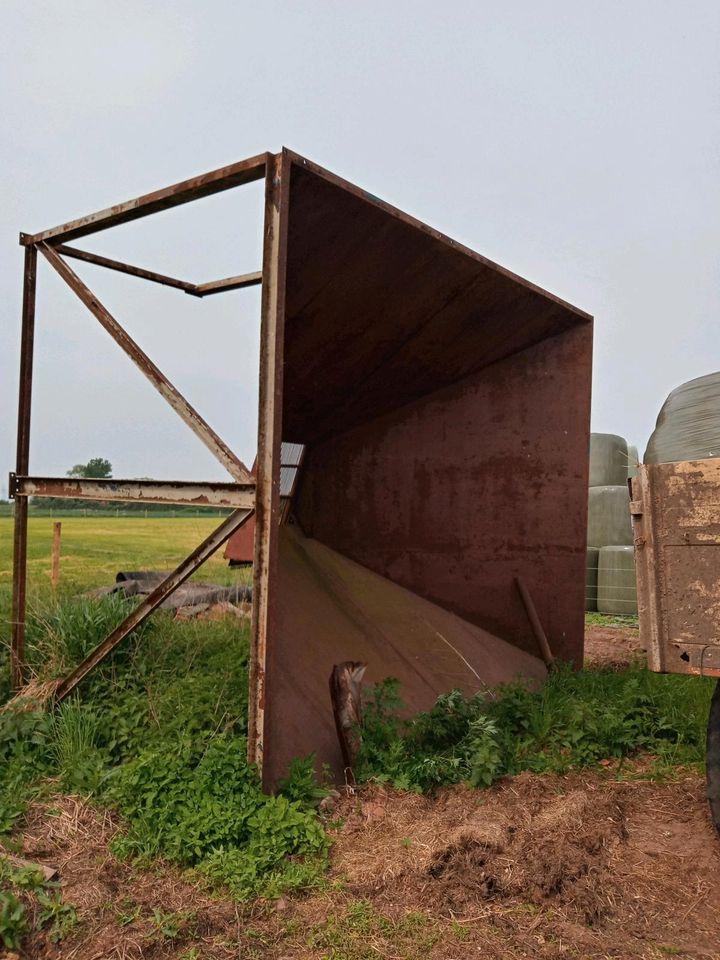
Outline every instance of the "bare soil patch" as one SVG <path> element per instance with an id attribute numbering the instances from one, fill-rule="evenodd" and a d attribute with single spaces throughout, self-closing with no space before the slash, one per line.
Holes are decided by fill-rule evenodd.
<path id="1" fill-rule="evenodd" d="M 519 775 L 482 792 L 457 787 L 430 798 L 374 788 L 341 797 L 331 812 L 334 843 L 329 887 L 314 894 L 242 906 L 201 891 L 179 872 L 162 863 L 149 872 L 114 859 L 107 846 L 117 828 L 113 818 L 72 797 L 34 806 L 22 830 L 23 856 L 59 867 L 65 899 L 77 906 L 81 922 L 68 940 L 56 947 L 40 939 L 30 945 L 28 957 L 97 960 L 101 958 L 239 958 L 363 960 L 367 958 L 610 958 L 720 958 L 720 844 L 707 815 L 702 781 L 694 775 L 669 783 L 614 780 L 611 768 L 563 777 Z"/>
<path id="2" fill-rule="evenodd" d="M 647 654 L 646 647 L 640 642 L 639 631 L 636 627 L 620 625 L 612 626 L 586 625 L 584 653 L 585 665 L 591 667 L 622 668 L 635 661 L 644 662 Z"/>

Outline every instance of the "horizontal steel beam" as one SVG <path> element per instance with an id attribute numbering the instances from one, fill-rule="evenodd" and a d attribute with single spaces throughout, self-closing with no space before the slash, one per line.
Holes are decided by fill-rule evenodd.
<path id="1" fill-rule="evenodd" d="M 59 682 L 54 693 L 56 702 L 61 701 L 104 659 L 168 597 L 226 542 L 229 537 L 251 516 L 250 511 L 239 509 L 224 520 L 195 551 L 184 560 L 127 616 L 123 622 L 96 647 L 85 658 L 74 670 Z"/>
<path id="2" fill-rule="evenodd" d="M 93 479 L 89 478 L 18 476 L 11 472 L 9 484 L 9 498 L 30 497 L 50 497 L 99 501 L 140 501 L 146 503 L 166 503 L 170 504 L 253 509 L 255 501 L 255 485 L 249 484 L 116 479 Z"/>
<path id="3" fill-rule="evenodd" d="M 267 161 L 270 154 L 264 153 L 253 157 L 155 191 L 41 232 L 31 235 L 20 233 L 20 241 L 22 245 L 36 244 L 43 241 L 68 241 L 137 219 L 244 184 L 264 178 Z"/>
<path id="4" fill-rule="evenodd" d="M 180 289 L 190 294 L 195 294 L 196 284 L 142 268 L 63 244 L 58 244 L 53 247 L 55 251 L 61 255 L 86 262 L 119 272 L 131 275 L 163 285 Z"/>
<path id="5" fill-rule="evenodd" d="M 194 285 L 194 289 L 186 292 L 196 296 L 202 297 L 223 292 L 261 284 L 262 282 L 262 270 L 250 273 L 201 284 Z"/>

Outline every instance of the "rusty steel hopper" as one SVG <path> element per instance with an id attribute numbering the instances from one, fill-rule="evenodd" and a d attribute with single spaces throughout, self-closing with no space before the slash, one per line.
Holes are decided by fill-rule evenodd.
<path id="1" fill-rule="evenodd" d="M 591 317 L 296 154 L 284 149 L 208 175 L 23 240 L 29 250 L 39 249 L 60 273 L 63 241 L 264 175 L 266 194 L 262 288 L 258 453 L 254 476 L 223 446 L 217 455 L 233 468 L 238 492 L 223 492 L 227 504 L 245 507 L 244 492 L 254 483 L 254 593 L 251 658 L 249 756 L 260 765 L 267 788 L 285 774 L 291 757 L 312 752 L 341 775 L 342 763 L 327 687 L 333 665 L 343 660 L 367 661 L 366 682 L 395 675 L 410 709 L 427 708 L 437 695 L 456 686 L 469 694 L 518 675 L 541 678 L 549 655 L 579 663 L 582 657 L 592 332 Z M 290 486 L 281 490 L 282 446 L 303 450 Z M 259 275 L 191 286 L 186 292 L 200 296 L 258 280 Z M 241 527 L 247 510 L 199 553 L 218 546 Z M 19 443 L 18 474 L 27 473 L 27 449 Z M 31 313 L 34 272 L 26 284 L 26 317 Z M 23 620 L 24 579 L 13 619 Z M 20 476 L 13 490 L 22 499 L 25 480 Z"/>

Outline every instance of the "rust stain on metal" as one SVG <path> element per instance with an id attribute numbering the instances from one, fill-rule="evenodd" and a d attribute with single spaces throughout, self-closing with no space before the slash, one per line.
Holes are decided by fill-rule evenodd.
<path id="1" fill-rule="evenodd" d="M 37 252 L 36 247 L 28 247 L 25 252 L 20 365 L 16 467 L 17 473 L 27 473 L 29 464 L 30 433 L 36 290 Z M 25 657 L 24 648 L 25 626 L 27 542 L 27 500 L 16 505 L 14 521 L 12 617 L 11 664 L 11 681 L 14 689 L 19 689 L 23 682 L 25 671 Z"/>
<path id="2" fill-rule="evenodd" d="M 52 497 L 101 501 L 139 501 L 149 503 L 165 503 L 181 505 L 200 505 L 254 509 L 254 484 L 211 483 L 203 482 L 110 479 L 86 479 L 35 477 L 21 477 L 11 473 L 9 487 L 10 498 L 33 497 Z"/>
<path id="3" fill-rule="evenodd" d="M 720 460 L 714 459 L 642 465 L 632 483 L 632 504 L 641 638 L 647 647 L 650 666 L 654 671 L 720 676 L 720 483 Z"/>
<path id="4" fill-rule="evenodd" d="M 458 685 L 473 693 L 498 671 L 542 672 L 535 633 L 514 587 L 517 575 L 524 579 L 556 656 L 580 662 L 582 653 L 592 323 L 588 315 L 314 165 L 290 153 L 286 298 L 282 337 L 282 421 L 277 429 L 282 440 L 306 445 L 294 506 L 295 527 L 280 527 L 280 567 L 267 575 L 270 606 L 278 616 L 267 632 L 263 779 L 269 786 L 284 774 L 289 757 L 312 752 L 339 771 L 342 764 L 327 704 L 326 676 L 340 659 L 367 661 L 369 678 L 390 674 L 401 678 L 405 700 L 418 709 L 428 707 L 448 679 L 433 665 L 438 648 L 446 651 L 462 675 Z M 457 620 L 439 632 L 463 655 L 461 660 L 410 612 L 426 604 Z M 360 573 L 337 580 L 346 563 L 379 577 L 381 602 L 368 607 L 367 584 Z M 405 617 L 392 618 L 398 590 L 410 594 Z M 321 546 L 333 552 L 339 565 L 320 563 Z M 489 654 L 481 636 L 508 644 Z"/>
<path id="5" fill-rule="evenodd" d="M 250 659 L 248 745 L 248 759 L 261 769 L 264 783 L 268 785 L 266 754 L 266 715 L 269 705 L 267 696 L 268 654 L 268 638 L 273 629 L 272 582 L 276 578 L 280 491 L 282 402 L 283 326 L 285 307 L 285 277 L 289 176 L 289 163 L 284 153 L 269 161 L 266 171 L 262 300 L 261 310 L 260 369 L 258 443 L 256 466 L 256 493 L 253 586 L 253 614 Z"/>

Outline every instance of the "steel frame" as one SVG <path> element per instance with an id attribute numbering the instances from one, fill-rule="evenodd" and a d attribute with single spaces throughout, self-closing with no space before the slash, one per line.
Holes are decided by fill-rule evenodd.
<path id="1" fill-rule="evenodd" d="M 255 570 L 254 628 L 259 639 L 253 644 L 251 674 L 258 674 L 258 646 L 264 649 L 268 618 L 267 592 L 262 573 L 267 572 L 270 545 L 280 512 L 279 485 L 276 478 L 280 443 L 271 443 L 275 385 L 264 381 L 263 373 L 275 368 L 275 327 L 283 308 L 278 297 L 280 235 L 286 228 L 286 213 L 278 210 L 280 199 L 287 196 L 287 184 L 279 181 L 288 163 L 285 151 L 278 155 L 265 153 L 184 181 L 35 234 L 20 233 L 20 244 L 25 247 L 16 462 L 16 471 L 10 475 L 10 497 L 15 499 L 12 616 L 11 671 L 14 688 L 21 689 L 25 679 L 25 641 L 28 500 L 30 496 L 184 504 L 202 504 L 235 509 L 148 597 L 66 677 L 57 683 L 53 692 L 57 701 L 68 695 L 113 649 L 218 549 L 258 509 L 258 555 Z M 234 483 L 212 483 L 145 480 L 99 480 L 29 476 L 29 462 L 37 260 L 38 251 L 230 474 Z M 144 352 L 66 262 L 75 259 L 203 297 L 262 283 L 261 322 L 261 381 L 257 479 Z M 178 279 L 67 245 L 69 241 L 263 178 L 265 182 L 265 210 L 263 270 L 199 284 Z M 250 723 L 256 731 L 262 727 L 262 718 L 254 710 Z"/>
<path id="2" fill-rule="evenodd" d="M 67 677 L 54 684 L 56 700 L 68 693 L 251 515 L 255 516 L 248 739 L 248 757 L 258 765 L 267 790 L 285 775 L 290 757 L 315 751 L 320 761 L 334 763 L 335 732 L 317 706 L 326 694 L 326 666 L 342 641 L 354 656 L 395 664 L 416 709 L 426 709 L 443 676 L 456 675 L 456 649 L 423 615 L 427 602 L 469 656 L 462 670 L 498 649 L 499 663 L 486 663 L 481 671 L 506 680 L 519 671 L 539 678 L 544 669 L 533 653 L 542 640 L 545 659 L 581 657 L 586 479 L 579 468 L 588 436 L 592 331 L 589 315 L 299 155 L 285 149 L 277 154 L 266 153 L 21 239 L 25 254 L 17 458 L 12 490 L 16 499 L 12 663 L 15 686 L 23 682 L 28 497 L 53 495 L 158 502 L 205 502 L 231 506 L 236 510 Z M 28 465 L 37 257 L 38 251 L 228 471 L 233 483 L 219 484 L 121 480 L 109 482 L 33 476 Z M 134 341 L 69 265 L 75 259 L 200 297 L 262 283 L 257 459 L 252 474 Z M 252 181 L 265 180 L 262 270 L 208 282 L 194 283 L 76 248 L 73 240 Z M 280 527 L 288 509 L 282 490 L 282 437 L 307 449 L 298 497 L 292 502 L 296 525 Z M 406 468 L 419 438 L 431 452 L 422 512 L 415 510 Z M 384 491 L 361 522 L 349 506 L 348 484 L 357 480 Z M 434 542 L 437 528 L 443 529 L 442 557 L 455 550 L 459 564 L 438 593 Z M 468 462 L 467 443 L 480 444 L 479 421 L 506 391 L 503 416 L 482 434 L 484 456 Z M 523 530 L 528 508 L 517 485 L 521 476 L 539 478 L 542 496 L 532 505 L 533 533 Z M 397 529 L 397 500 L 411 537 L 399 544 L 395 559 L 382 553 L 390 530 Z M 474 509 L 479 481 L 498 491 L 494 512 Z M 523 464 L 512 485 L 494 483 L 508 462 Z M 445 495 L 447 471 L 455 460 L 460 484 L 452 498 Z M 438 668 L 437 638 L 449 649 L 453 664 Z M 341 592 L 328 550 L 348 572 Z M 465 676 L 471 692 L 478 675 L 473 665 Z M 411 430 L 406 407 L 422 413 Z M 389 416 L 398 431 L 391 442 L 386 431 Z M 378 577 L 365 598 L 366 577 Z M 538 551 L 547 552 L 547 563 L 537 564 Z M 506 518 L 514 518 L 512 544 Z"/>

